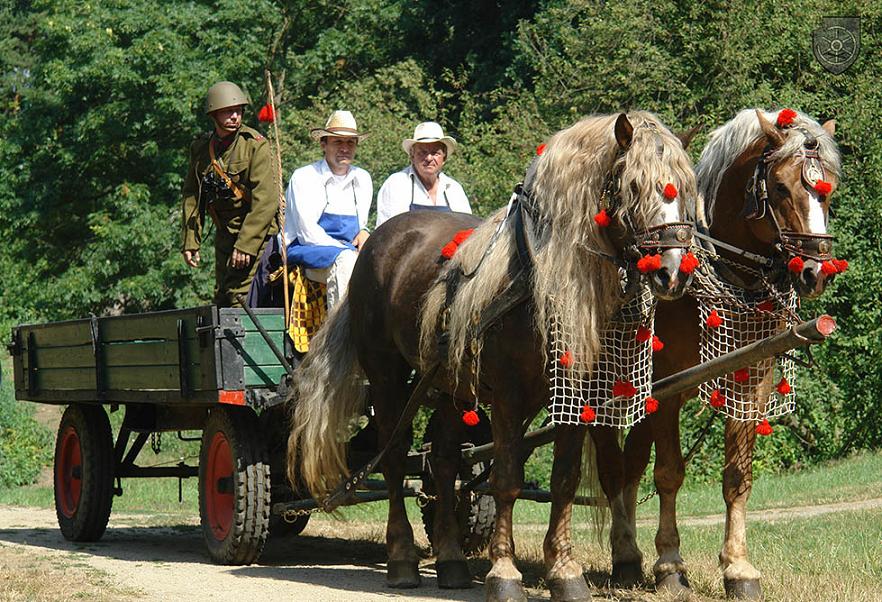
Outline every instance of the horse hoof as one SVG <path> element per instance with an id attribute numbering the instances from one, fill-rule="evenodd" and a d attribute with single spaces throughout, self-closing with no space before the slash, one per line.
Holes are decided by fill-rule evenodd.
<path id="1" fill-rule="evenodd" d="M 684 572 L 675 572 L 656 579 L 656 588 L 659 592 L 663 591 L 674 595 L 680 599 L 688 599 L 691 594 L 690 586 L 688 580 Z"/>
<path id="2" fill-rule="evenodd" d="M 440 561 L 436 563 L 437 582 L 440 589 L 466 589 L 472 587 L 472 581 L 470 572 L 466 561 L 462 560 L 452 560 L 448 561 Z"/>
<path id="3" fill-rule="evenodd" d="M 402 589 L 417 588 L 420 584 L 420 578 L 417 561 L 399 560 L 394 561 L 389 561 L 387 567 L 387 586 L 391 588 Z"/>
<path id="4" fill-rule="evenodd" d="M 742 600 L 763 600 L 762 588 L 759 579 L 724 579 L 724 587 L 727 598 L 732 598 Z"/>
<path id="5" fill-rule="evenodd" d="M 551 594 L 551 600 L 554 602 L 590 602 L 592 598 L 587 583 L 583 577 L 565 579 L 550 579 L 547 584 Z"/>
<path id="6" fill-rule="evenodd" d="M 485 581 L 486 597 L 486 602 L 527 602 L 527 598 L 520 580 L 509 579 L 505 579 L 494 577 L 490 577 Z"/>
<path id="7" fill-rule="evenodd" d="M 618 588 L 624 588 L 628 589 L 636 587 L 643 583 L 643 572 L 641 563 L 637 562 L 620 562 L 613 564 L 611 579 L 613 585 Z"/>

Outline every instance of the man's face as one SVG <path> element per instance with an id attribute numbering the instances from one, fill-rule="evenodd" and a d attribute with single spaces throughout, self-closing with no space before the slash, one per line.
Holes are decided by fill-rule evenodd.
<path id="1" fill-rule="evenodd" d="M 446 160 L 446 148 L 444 144 L 440 142 L 432 143 L 415 143 L 411 149 L 411 161 L 415 169 L 422 180 L 434 180 L 442 169 Z"/>
<path id="2" fill-rule="evenodd" d="M 326 137 L 321 140 L 321 146 L 326 160 L 333 173 L 340 175 L 346 174 L 355 157 L 358 140 L 357 137 Z"/>
<path id="3" fill-rule="evenodd" d="M 224 136 L 234 133 L 240 128 L 241 124 L 244 105 L 237 106 L 220 109 L 211 113 L 211 115 L 215 122 L 216 131 L 219 135 Z"/>

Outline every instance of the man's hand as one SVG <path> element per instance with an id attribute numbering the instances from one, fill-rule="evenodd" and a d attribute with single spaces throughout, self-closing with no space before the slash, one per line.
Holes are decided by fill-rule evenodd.
<path id="1" fill-rule="evenodd" d="M 365 230 L 360 230 L 356 236 L 351 242 L 359 252 L 369 237 L 369 233 Z"/>
<path id="2" fill-rule="evenodd" d="M 232 252 L 231 261 L 231 266 L 235 269 L 242 269 L 247 267 L 251 264 L 252 256 L 248 254 L 242 252 L 234 248 Z"/>
<path id="3" fill-rule="evenodd" d="M 199 251 L 192 251 L 186 250 L 182 252 L 185 263 L 190 267 L 198 267 L 200 262 L 200 256 Z"/>

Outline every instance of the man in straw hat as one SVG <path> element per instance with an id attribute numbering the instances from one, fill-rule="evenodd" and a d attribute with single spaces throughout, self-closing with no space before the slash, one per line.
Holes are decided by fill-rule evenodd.
<path id="1" fill-rule="evenodd" d="M 353 165 L 358 143 L 368 134 L 359 132 L 355 119 L 350 111 L 333 111 L 324 127 L 311 130 L 311 137 L 320 142 L 324 158 L 293 171 L 286 193 L 286 209 L 285 232 L 289 245 L 287 252 L 288 262 L 306 267 L 306 278 L 327 284 L 327 296 L 329 309 L 335 305 L 346 292 L 358 252 L 368 238 L 367 223 L 373 192 L 372 178 L 365 170 Z"/>
<path id="2" fill-rule="evenodd" d="M 260 256 L 269 238 L 277 233 L 277 197 L 268 142 L 259 132 L 242 124 L 243 109 L 250 102 L 239 86 L 231 82 L 221 80 L 210 87 L 206 95 L 205 112 L 212 120 L 214 130 L 197 138 L 190 147 L 190 164 L 182 189 L 182 254 L 186 264 L 194 268 L 199 266 L 205 214 L 209 214 L 216 225 L 215 246 L 215 280 L 214 303 L 220 306 L 239 305 L 236 295 L 247 293 L 257 267 L 256 257 Z"/>
<path id="3" fill-rule="evenodd" d="M 419 124 L 415 129 L 413 137 L 403 140 L 402 147 L 410 159 L 410 164 L 402 170 L 391 175 L 383 184 L 378 194 L 377 205 L 377 227 L 394 216 L 404 212 L 417 210 L 452 211 L 466 213 L 471 213 L 470 205 L 461 185 L 455 180 L 442 172 L 443 167 L 458 145 L 452 137 L 446 136 L 438 123 L 430 121 Z"/>

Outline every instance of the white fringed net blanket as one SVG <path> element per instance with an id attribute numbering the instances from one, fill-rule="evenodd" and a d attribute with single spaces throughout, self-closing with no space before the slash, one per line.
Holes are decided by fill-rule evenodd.
<path id="1" fill-rule="evenodd" d="M 650 395 L 652 383 L 652 334 L 656 301 L 648 286 L 642 283 L 640 289 L 629 302 L 624 305 L 602 334 L 603 349 L 598 360 L 587 374 L 581 359 L 585 357 L 584 350 L 572 348 L 567 342 L 567 333 L 561 331 L 557 322 L 552 319 L 552 334 L 549 343 L 548 369 L 551 388 L 549 410 L 553 424 L 574 425 L 587 424 L 626 428 L 641 420 L 646 415 L 646 398 Z M 582 419 L 586 405 L 591 408 L 587 415 L 595 414 L 592 420 Z"/>

